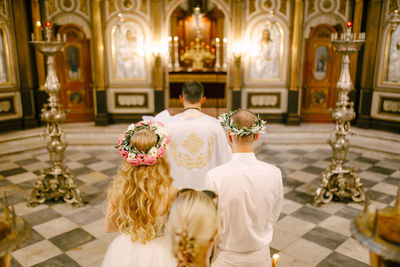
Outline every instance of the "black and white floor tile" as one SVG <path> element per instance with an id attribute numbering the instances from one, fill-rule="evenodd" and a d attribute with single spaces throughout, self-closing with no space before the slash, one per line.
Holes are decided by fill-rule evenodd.
<path id="1" fill-rule="evenodd" d="M 64 203 L 47 202 L 34 208 L 28 208 L 25 202 L 41 169 L 50 166 L 48 152 L 44 149 L 34 150 L 29 152 L 5 155 L 0 157 L 0 197 L 6 191 L 10 205 L 14 205 L 17 214 L 29 222 L 33 227 L 33 233 L 29 240 L 18 249 L 12 253 L 12 266 L 100 266 L 107 247 L 116 234 L 105 234 L 103 228 L 105 201 L 109 184 L 116 172 L 121 159 L 112 146 L 87 146 L 75 147 L 68 147 L 66 155 L 66 164 L 72 171 L 86 203 L 84 207 L 76 208 Z M 362 206 L 354 203 L 342 203 L 336 202 L 317 208 L 312 205 L 313 195 L 319 184 L 319 174 L 330 165 L 331 151 L 328 146 L 263 145 L 257 155 L 259 159 L 279 166 L 283 172 L 285 198 L 282 213 L 275 227 L 274 238 L 271 244 L 271 253 L 280 253 L 278 267 L 313 266 L 345 266 L 360 267 L 369 265 L 369 251 L 352 238 L 350 225 L 354 217 L 362 210 Z M 376 208 L 383 208 L 394 205 L 397 187 L 400 183 L 400 161 L 398 156 L 361 150 L 348 153 L 347 166 L 357 166 L 368 195 Z"/>

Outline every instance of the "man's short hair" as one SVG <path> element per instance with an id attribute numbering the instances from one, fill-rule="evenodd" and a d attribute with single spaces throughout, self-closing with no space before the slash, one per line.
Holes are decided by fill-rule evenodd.
<path id="1" fill-rule="evenodd" d="M 184 99 L 190 103 L 196 103 L 200 102 L 204 94 L 204 90 L 203 86 L 200 82 L 194 81 L 187 81 L 183 86 L 182 91 L 182 95 Z"/>
<path id="2" fill-rule="evenodd" d="M 231 118 L 233 122 L 237 125 L 239 129 L 244 128 L 250 129 L 256 122 L 258 118 L 253 112 L 246 110 L 238 110 Z M 236 138 L 238 142 L 243 143 L 253 142 L 256 135 L 252 134 L 248 136 L 239 136 L 235 135 L 235 139 Z"/>

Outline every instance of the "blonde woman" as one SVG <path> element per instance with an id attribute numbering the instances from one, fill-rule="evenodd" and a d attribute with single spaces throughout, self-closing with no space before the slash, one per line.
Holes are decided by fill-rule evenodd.
<path id="1" fill-rule="evenodd" d="M 177 197 L 171 208 L 169 220 L 167 225 L 168 233 L 171 236 L 174 256 L 178 259 L 178 267 L 207 267 L 209 262 L 208 251 L 216 236 L 219 223 L 219 217 L 217 209 L 212 199 L 216 195 L 210 191 L 196 191 L 192 189 L 183 189 L 178 192 Z"/>
<path id="2" fill-rule="evenodd" d="M 105 232 L 119 231 L 121 235 L 117 236 L 110 245 L 102 263 L 103 267 L 146 266 L 163 267 L 176 266 L 176 261 L 171 252 L 171 243 L 164 235 L 164 227 L 169 209 L 177 191 L 172 185 L 172 178 L 169 171 L 169 165 L 164 156 L 169 139 L 161 123 L 141 121 L 135 125 L 133 124 L 120 136 L 117 148 L 124 160 L 119 169 L 108 195 L 108 204 L 105 222 Z"/>

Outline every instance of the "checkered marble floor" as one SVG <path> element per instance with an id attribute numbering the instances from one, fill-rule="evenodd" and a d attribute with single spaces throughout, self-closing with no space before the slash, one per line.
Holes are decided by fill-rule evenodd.
<path id="1" fill-rule="evenodd" d="M 12 253 L 12 266 L 100 266 L 107 247 L 116 234 L 104 234 L 103 227 L 105 200 L 108 186 L 116 172 L 121 159 L 112 146 L 71 146 L 66 151 L 66 165 L 72 170 L 84 199 L 87 203 L 84 207 L 76 208 L 64 203 L 47 202 L 34 208 L 27 208 L 25 201 L 29 196 L 31 189 L 40 170 L 50 166 L 48 152 L 43 149 L 8 155 L 0 157 L 0 196 L 7 192 L 9 203 L 14 206 L 17 214 L 27 220 L 33 227 L 33 233 L 29 240 L 18 249 Z M 262 145 L 257 154 L 259 159 L 279 166 L 283 172 L 285 197 L 282 213 L 275 227 L 274 238 L 271 244 L 271 253 L 280 252 L 279 267 L 290 266 L 369 266 L 369 251 L 351 237 L 350 226 L 353 217 L 362 210 L 362 206 L 352 203 L 332 203 L 318 208 L 311 205 L 314 193 L 319 183 L 319 174 L 330 164 L 331 151 L 327 145 Z M 378 153 L 360 149 L 350 151 L 346 166 L 357 166 L 368 195 L 376 208 L 383 208 L 394 205 L 397 187 L 400 182 L 400 155 Z"/>

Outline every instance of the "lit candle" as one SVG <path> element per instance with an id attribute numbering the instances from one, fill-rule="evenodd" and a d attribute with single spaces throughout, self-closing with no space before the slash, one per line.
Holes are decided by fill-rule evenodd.
<path id="1" fill-rule="evenodd" d="M 347 22 L 346 25 L 347 28 L 351 28 L 352 26 L 352 22 Z"/>
<path id="2" fill-rule="evenodd" d="M 272 262 L 273 260 L 272 265 L 272 267 L 277 267 L 277 263 L 279 256 L 279 254 L 274 254 L 272 257 Z"/>
<path id="3" fill-rule="evenodd" d="M 216 39 L 216 43 L 219 44 L 220 40 L 221 39 L 217 37 Z"/>
<path id="4" fill-rule="evenodd" d="M 39 41 L 42 39 L 42 31 L 41 22 L 38 20 L 35 25 L 36 29 L 34 29 L 34 35 L 32 35 L 32 41 L 34 38 Z"/>
<path id="5" fill-rule="evenodd" d="M 178 40 L 178 37 L 176 36 L 175 35 L 174 40 L 177 44 Z"/>
<path id="6" fill-rule="evenodd" d="M 228 40 L 225 36 L 223 39 L 223 43 L 225 43 L 226 44 Z"/>
<path id="7" fill-rule="evenodd" d="M 49 28 L 52 26 L 51 22 L 46 22 L 45 25 L 48 29 Z"/>

